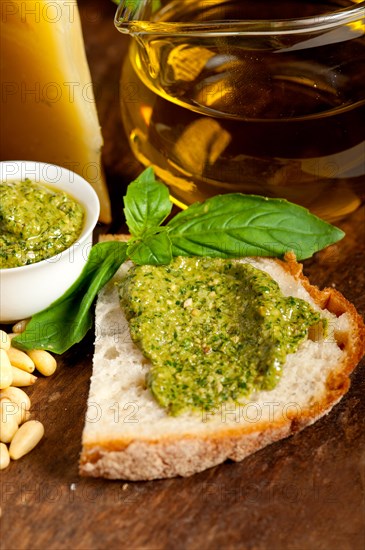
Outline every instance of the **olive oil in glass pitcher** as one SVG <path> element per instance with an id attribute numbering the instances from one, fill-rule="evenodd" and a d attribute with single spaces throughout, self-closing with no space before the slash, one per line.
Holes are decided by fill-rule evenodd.
<path id="1" fill-rule="evenodd" d="M 315 1 L 287 0 L 218 0 L 125 0 L 118 8 L 115 21 L 117 28 L 133 38 L 122 72 L 121 87 L 121 105 L 123 121 L 133 152 L 143 165 L 153 165 L 157 175 L 168 184 L 177 204 L 186 205 L 219 193 L 238 192 L 259 194 L 271 197 L 282 197 L 302 205 L 329 221 L 334 221 L 354 211 L 365 197 L 365 151 L 364 132 L 365 110 L 365 3 L 342 0 Z"/>

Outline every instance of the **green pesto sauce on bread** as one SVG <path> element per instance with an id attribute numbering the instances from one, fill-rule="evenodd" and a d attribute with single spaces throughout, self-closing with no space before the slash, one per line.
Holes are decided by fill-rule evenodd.
<path id="1" fill-rule="evenodd" d="M 209 411 L 226 402 L 238 402 L 256 390 L 272 390 L 280 379 L 287 354 L 295 352 L 300 344 L 308 337 L 309 328 L 320 323 L 321 317 L 305 300 L 283 296 L 277 283 L 266 273 L 247 263 L 219 259 L 178 257 L 171 264 L 163 266 L 133 266 L 119 284 L 120 303 L 129 321 L 132 339 L 152 363 L 146 381 L 156 401 L 170 414 L 177 415 L 186 411 Z"/>

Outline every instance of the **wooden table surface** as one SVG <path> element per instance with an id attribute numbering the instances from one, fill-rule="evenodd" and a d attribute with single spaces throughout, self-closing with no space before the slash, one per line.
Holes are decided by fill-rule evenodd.
<path id="1" fill-rule="evenodd" d="M 229 462 L 189 478 L 132 483 L 80 478 L 78 474 L 78 460 L 91 371 L 93 336 L 91 332 L 84 342 L 65 354 L 55 375 L 48 379 L 40 379 L 30 391 L 34 416 L 45 424 L 46 434 L 40 445 L 31 453 L 1 473 L 1 497 L 2 521 L 0 543 L 2 549 L 166 549 L 243 549 L 302 550 L 363 549 L 365 542 L 364 490 L 365 484 L 365 387 L 364 360 L 353 373 L 350 391 L 329 415 L 297 435 L 272 445 L 239 463 Z M 141 169 L 131 156 L 121 126 L 118 102 L 118 84 L 120 69 L 127 42 L 113 27 L 114 5 L 107 0 L 79 0 L 87 49 L 105 142 L 104 160 L 108 182 L 113 200 L 114 223 L 111 229 L 116 231 L 121 224 L 122 205 L 121 201 L 126 185 Z M 363 208 L 342 224 L 348 235 L 342 242 L 305 263 L 305 273 L 319 286 L 334 286 L 356 305 L 362 315 L 365 311 L 364 261 L 365 257 L 365 212 Z"/>

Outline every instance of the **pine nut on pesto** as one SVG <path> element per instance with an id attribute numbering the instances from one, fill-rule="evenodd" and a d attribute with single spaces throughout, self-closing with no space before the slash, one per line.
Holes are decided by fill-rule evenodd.
<path id="1" fill-rule="evenodd" d="M 25 181 L 9 181 L 0 183 L 0 268 L 13 268 L 35 263 L 54 256 L 62 252 L 74 243 L 81 233 L 83 227 L 85 214 L 82 206 L 65 192 L 26 179 Z"/>

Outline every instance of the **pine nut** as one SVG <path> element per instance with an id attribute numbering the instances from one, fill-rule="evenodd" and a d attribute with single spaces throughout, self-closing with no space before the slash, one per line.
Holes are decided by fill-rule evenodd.
<path id="1" fill-rule="evenodd" d="M 2 470 L 8 467 L 10 463 L 10 457 L 7 446 L 5 444 L 1 442 L 0 445 L 0 470 Z"/>
<path id="2" fill-rule="evenodd" d="M 0 402 L 3 400 L 10 400 L 7 407 L 7 415 L 12 414 L 14 417 L 18 425 L 19 426 L 27 420 L 29 419 L 30 414 L 29 409 L 26 408 L 26 404 L 24 402 L 20 403 L 13 402 L 8 396 L 5 396 L 0 393 Z M 11 388 L 14 389 L 19 389 L 17 388 Z"/>
<path id="3" fill-rule="evenodd" d="M 10 459 L 17 460 L 29 452 L 37 445 L 44 435 L 44 426 L 40 421 L 30 420 L 30 410 L 31 403 L 27 394 L 17 386 L 28 386 L 34 384 L 37 379 L 32 373 L 36 368 L 43 376 L 49 376 L 53 374 L 58 366 L 54 356 L 44 350 L 32 350 L 25 352 L 11 346 L 11 339 L 25 330 L 28 320 L 23 320 L 13 325 L 13 333 L 9 334 L 0 329 L 0 466 L 0 470 L 5 469 L 10 463 Z M 10 444 L 8 449 L 6 444 Z"/>
<path id="4" fill-rule="evenodd" d="M 12 327 L 12 331 L 17 334 L 18 334 L 24 331 L 29 321 L 29 319 L 25 319 L 20 321 L 19 321 Z"/>
<path id="5" fill-rule="evenodd" d="M 35 420 L 31 420 L 24 423 L 18 430 L 14 436 L 11 442 L 9 450 L 9 454 L 11 459 L 16 460 L 20 458 L 32 450 L 39 442 L 42 438 L 44 434 L 44 428 L 42 423 Z"/>
<path id="6" fill-rule="evenodd" d="M 19 426 L 22 414 L 19 414 L 20 410 L 19 406 L 15 403 L 11 401 L 8 397 L 0 397 L 0 403 L 3 403 L 1 410 L 1 414 L 2 414 L 4 419 L 7 420 L 11 417 L 15 418 L 16 421 L 18 425 Z"/>
<path id="7" fill-rule="evenodd" d="M 19 387 L 29 386 L 34 384 L 37 379 L 37 377 L 16 367 L 12 366 L 13 380 L 11 385 L 14 386 Z"/>
<path id="8" fill-rule="evenodd" d="M 7 351 L 9 359 L 12 365 L 13 366 L 30 373 L 35 370 L 35 365 L 31 358 L 24 352 L 14 347 L 10 347 L 8 351 Z"/>
<path id="9" fill-rule="evenodd" d="M 12 402 L 24 407 L 26 410 L 30 410 L 31 402 L 29 396 L 21 389 L 17 387 L 10 387 L 5 389 L 0 392 L 0 399 L 6 397 Z"/>
<path id="10" fill-rule="evenodd" d="M 4 349 L 0 349 L 0 389 L 4 389 L 8 387 L 12 384 L 13 380 L 13 376 L 12 367 L 7 353 Z"/>
<path id="11" fill-rule="evenodd" d="M 35 366 L 40 373 L 45 376 L 49 376 L 54 373 L 57 367 L 57 363 L 55 359 L 51 354 L 44 350 L 31 350 L 27 352 L 27 353 L 30 358 L 34 362 Z"/>
<path id="12" fill-rule="evenodd" d="M 19 426 L 20 426 L 28 420 L 29 420 L 30 416 L 30 411 L 24 408 L 26 407 L 23 406 L 15 405 L 17 409 L 16 408 L 15 420 L 17 421 L 18 425 Z"/>
<path id="13" fill-rule="evenodd" d="M 0 331 L 0 348 L 5 350 L 6 352 L 10 347 L 10 339 L 5 331 L 1 330 Z"/>
<path id="14" fill-rule="evenodd" d="M 9 443 L 13 438 L 18 429 L 18 424 L 15 418 L 15 414 L 13 408 L 17 406 L 12 403 L 9 399 L 5 398 L 0 401 L 0 441 L 4 443 Z"/>
<path id="15" fill-rule="evenodd" d="M 24 409 L 22 410 L 23 414 L 21 421 L 19 425 L 20 425 L 30 420 L 31 416 L 31 412 L 28 410 L 24 410 Z"/>

